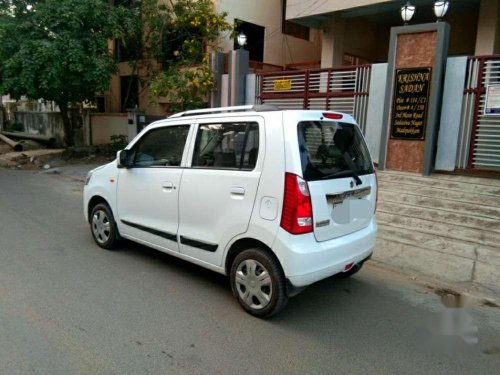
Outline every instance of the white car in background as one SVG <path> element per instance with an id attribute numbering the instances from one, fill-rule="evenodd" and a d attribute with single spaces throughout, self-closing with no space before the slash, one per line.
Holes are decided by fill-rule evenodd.
<path id="1" fill-rule="evenodd" d="M 280 311 L 290 297 L 312 283 L 339 273 L 347 276 L 357 272 L 373 252 L 377 228 L 375 214 L 377 195 L 377 181 L 372 161 L 359 128 L 352 116 L 340 113 L 310 110 L 280 110 L 265 106 L 244 106 L 187 111 L 148 125 L 118 156 L 116 160 L 89 173 L 84 190 L 84 214 L 96 243 L 103 248 L 112 249 L 120 239 L 132 240 L 229 276 L 233 293 L 245 311 L 260 317 L 268 317 Z"/>

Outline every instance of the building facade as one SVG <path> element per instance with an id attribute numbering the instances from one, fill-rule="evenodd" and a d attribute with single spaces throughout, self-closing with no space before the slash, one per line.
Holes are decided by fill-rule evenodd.
<path id="1" fill-rule="evenodd" d="M 320 30 L 285 20 L 286 0 L 256 0 L 249 2 L 245 2 L 237 0 L 214 0 L 216 8 L 219 12 L 228 12 L 227 21 L 235 26 L 238 31 L 244 32 L 247 36 L 247 46 L 253 66 L 258 70 L 269 68 L 279 69 L 286 66 L 294 66 L 302 64 L 310 66 L 318 65 L 321 58 L 321 34 Z M 144 67 L 139 64 L 135 74 L 129 62 L 130 54 L 118 52 L 119 47 L 115 42 L 110 41 L 110 48 L 119 60 L 119 73 L 111 78 L 109 90 L 98 97 L 98 108 L 100 112 L 125 112 L 127 108 L 137 107 L 145 110 L 147 115 L 165 115 L 164 103 L 160 97 L 158 105 L 151 105 L 148 91 L 146 87 L 141 87 L 141 83 L 133 74 L 142 75 Z M 220 42 L 220 46 L 223 52 L 228 52 L 236 48 L 234 40 L 228 36 L 223 36 Z M 126 95 L 131 91 L 132 97 Z"/>
<path id="2" fill-rule="evenodd" d="M 412 145 L 420 150 L 426 149 L 425 164 L 420 160 L 407 170 L 429 173 L 434 170 L 500 173 L 500 0 L 450 0 L 448 11 L 438 23 L 433 6 L 444 3 L 431 0 L 410 0 L 416 8 L 413 18 L 405 25 L 401 16 L 401 8 L 407 1 L 339 0 L 289 0 L 286 11 L 286 18 L 318 29 L 322 32 L 321 69 L 296 72 L 264 73 L 257 77 L 257 101 L 290 109 L 295 108 L 333 110 L 349 113 L 357 119 L 364 133 L 374 160 L 383 166 L 396 145 L 405 149 Z M 400 141 L 392 131 L 405 121 L 396 120 L 398 115 L 415 117 L 413 108 L 407 113 L 397 113 L 395 87 L 395 77 L 398 69 L 412 70 L 424 68 L 432 72 L 434 92 L 421 99 L 425 103 L 434 103 L 422 114 L 421 128 L 425 130 L 418 142 Z M 287 82 L 288 90 L 277 89 L 276 81 Z M 400 130 L 415 130 L 402 126 Z"/>
<path id="3" fill-rule="evenodd" d="M 390 29 L 403 24 L 400 14 L 400 9 L 407 1 L 353 0 L 288 0 L 286 10 L 286 19 L 320 30 L 322 35 L 321 58 L 321 67 L 328 67 L 346 65 L 352 65 L 352 61 L 359 62 L 378 63 L 387 61 Z M 450 26 L 449 56 L 472 55 L 490 55 L 500 53 L 500 0 L 452 0 L 448 11 L 444 19 Z M 415 13 L 409 24 L 417 24 L 435 22 L 436 18 L 433 11 L 434 0 L 411 0 L 416 9 Z"/>

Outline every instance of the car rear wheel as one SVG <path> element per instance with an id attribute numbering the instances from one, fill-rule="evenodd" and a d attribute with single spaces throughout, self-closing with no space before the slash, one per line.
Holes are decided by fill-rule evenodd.
<path id="1" fill-rule="evenodd" d="M 92 210 L 90 220 L 91 231 L 94 239 L 99 247 L 110 250 L 116 248 L 117 242 L 117 235 L 116 224 L 111 210 L 107 204 L 101 203 L 95 206 Z"/>
<path id="2" fill-rule="evenodd" d="M 231 286 L 234 294 L 243 308 L 252 315 L 259 317 L 269 317 L 281 311 L 286 305 L 288 298 L 286 294 L 286 284 L 283 272 L 277 260 L 261 249 L 248 249 L 237 255 L 233 262 L 231 267 L 230 278 Z"/>

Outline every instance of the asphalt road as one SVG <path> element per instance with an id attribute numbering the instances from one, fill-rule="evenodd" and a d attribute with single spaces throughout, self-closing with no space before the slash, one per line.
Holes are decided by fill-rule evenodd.
<path id="1" fill-rule="evenodd" d="M 478 327 L 478 344 L 468 344 L 458 336 L 442 336 L 429 326 L 440 317 L 444 308 L 439 299 L 431 290 L 394 277 L 371 266 L 349 280 L 328 279 L 314 285 L 292 300 L 282 314 L 270 320 L 259 320 L 244 313 L 233 298 L 226 278 L 153 250 L 129 242 L 118 252 L 103 251 L 94 244 L 88 226 L 83 220 L 81 202 L 81 183 L 58 176 L 26 171 L 0 170 L 0 374 L 238 374 L 409 374 L 500 374 L 500 308 L 473 305 L 468 312 Z"/>

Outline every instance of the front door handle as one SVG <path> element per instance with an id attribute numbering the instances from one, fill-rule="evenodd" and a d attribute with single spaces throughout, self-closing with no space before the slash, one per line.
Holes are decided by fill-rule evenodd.
<path id="1" fill-rule="evenodd" d="M 242 196 L 246 195 L 245 194 L 245 189 L 241 187 L 232 187 L 230 190 L 231 195 Z"/>
<path id="2" fill-rule="evenodd" d="M 175 188 L 172 182 L 163 182 L 162 185 L 163 189 L 170 190 L 175 189 Z"/>

